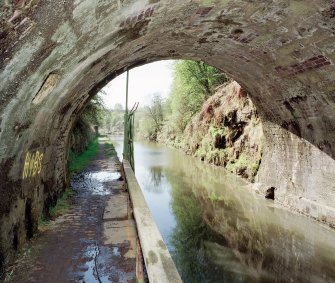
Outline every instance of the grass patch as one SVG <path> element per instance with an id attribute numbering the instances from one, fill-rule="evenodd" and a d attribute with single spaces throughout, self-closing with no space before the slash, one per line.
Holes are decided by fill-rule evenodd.
<path id="1" fill-rule="evenodd" d="M 43 230 L 48 227 L 48 226 L 50 223 L 50 219 L 49 219 L 43 214 L 39 217 L 38 222 L 38 226 L 39 230 Z"/>
<path id="2" fill-rule="evenodd" d="M 105 147 L 104 148 L 105 154 L 109 157 L 117 156 L 117 153 L 114 146 L 111 142 L 107 141 L 104 143 Z"/>
<path id="3" fill-rule="evenodd" d="M 29 243 L 26 243 L 23 249 L 24 250 L 21 250 L 17 256 L 17 261 L 16 259 L 15 263 L 8 267 L 6 271 L 3 275 L 4 276 L 3 280 L 5 281 L 1 281 L 2 277 L 0 275 L 0 282 L 14 282 L 13 280 L 13 276 L 14 276 L 18 268 L 20 268 L 21 264 L 19 263 L 24 263 L 29 257 L 32 253 L 32 244 L 28 242 Z"/>
<path id="4" fill-rule="evenodd" d="M 96 138 L 91 142 L 90 142 L 86 149 L 83 153 L 79 154 L 74 153 L 72 150 L 69 151 L 68 166 L 69 171 L 71 175 L 79 172 L 87 166 L 94 158 L 97 154 L 99 149 L 99 145 L 98 138 Z"/>
<path id="5" fill-rule="evenodd" d="M 4 280 L 4 282 L 11 282 L 12 280 L 13 274 L 14 276 L 14 269 L 13 267 L 10 271 L 6 272 Z"/>
<path id="6" fill-rule="evenodd" d="M 261 161 L 261 159 L 259 159 L 259 160 L 251 165 L 252 172 L 253 176 L 257 176 L 256 175 L 259 169 Z"/>
<path id="7" fill-rule="evenodd" d="M 47 215 L 42 214 L 38 220 L 38 226 L 40 231 L 48 230 L 47 229 L 51 222 L 49 221 L 53 220 L 58 217 L 67 213 L 70 207 L 71 203 L 71 199 L 75 192 L 72 188 L 67 188 L 61 195 L 54 206 L 49 207 Z"/>
<path id="8" fill-rule="evenodd" d="M 49 210 L 49 214 L 52 219 L 53 219 L 59 216 L 63 215 L 67 213 L 70 207 L 70 201 L 71 197 L 75 194 L 74 190 L 71 188 L 69 188 L 65 190 L 57 201 L 55 206 L 50 207 Z"/>

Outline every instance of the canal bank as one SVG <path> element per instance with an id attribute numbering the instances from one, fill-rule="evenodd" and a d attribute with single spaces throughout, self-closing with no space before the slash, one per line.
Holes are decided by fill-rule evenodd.
<path id="1" fill-rule="evenodd" d="M 99 138 L 96 158 L 83 170 L 71 178 L 71 183 L 74 193 L 68 213 L 61 216 L 50 222 L 44 223 L 39 235 L 33 238 L 27 245 L 24 252 L 12 266 L 7 269 L 5 282 L 26 283 L 34 282 L 49 283 L 75 282 L 86 283 L 96 283 L 118 282 L 122 283 L 167 282 L 182 282 L 173 261 L 143 197 L 142 193 L 130 164 L 125 160 L 121 164 L 107 138 Z M 93 148 L 88 154 L 95 154 Z M 81 166 L 72 165 L 77 168 Z"/>
<path id="2" fill-rule="evenodd" d="M 184 282 L 320 282 L 335 282 L 335 235 L 334 231 L 305 216 L 290 212 L 261 197 L 252 190 L 247 182 L 231 174 L 227 174 L 225 170 L 205 164 L 176 150 L 155 144 L 135 142 L 135 173 L 151 212 Z M 116 150 L 119 154 L 122 142 L 121 138 L 113 137 Z"/>
<path id="3" fill-rule="evenodd" d="M 136 226 L 131 212 L 132 210 L 128 195 L 125 191 L 124 183 L 120 178 L 120 170 L 121 164 L 116 156 L 110 157 L 110 153 L 106 149 L 105 140 L 100 139 L 98 156 L 84 170 L 72 178 L 71 185 L 75 192 L 69 212 L 53 221 L 36 237 L 28 244 L 22 256 L 7 270 L 6 282 L 24 283 L 35 282 L 51 283 L 70 282 L 140 282 L 144 280 L 142 259 L 139 247 Z"/>

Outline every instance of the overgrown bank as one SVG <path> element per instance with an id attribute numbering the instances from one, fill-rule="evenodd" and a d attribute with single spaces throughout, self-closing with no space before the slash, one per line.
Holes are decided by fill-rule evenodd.
<path id="1" fill-rule="evenodd" d="M 261 161 L 262 153 L 263 135 L 262 124 L 255 108 L 247 94 L 237 82 L 231 82 L 220 86 L 215 93 L 203 104 L 201 109 L 191 120 L 186 126 L 184 131 L 177 134 L 174 132 L 169 131 L 168 125 L 164 125 L 162 130 L 158 136 L 158 141 L 180 149 L 186 153 L 197 157 L 206 162 L 219 166 L 223 166 L 228 170 L 252 181 L 257 173 Z"/>

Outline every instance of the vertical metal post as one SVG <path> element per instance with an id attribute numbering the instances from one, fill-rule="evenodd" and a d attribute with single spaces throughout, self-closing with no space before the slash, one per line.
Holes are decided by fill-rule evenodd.
<path id="1" fill-rule="evenodd" d="M 128 94 L 129 76 L 129 70 L 127 70 L 126 89 L 126 100 L 125 105 L 124 124 L 124 137 L 123 154 L 123 158 L 128 159 L 129 157 L 129 142 L 128 123 Z"/>
<path id="2" fill-rule="evenodd" d="M 126 85 L 126 103 L 125 108 L 127 115 L 128 113 L 128 97 L 129 81 L 129 70 L 127 70 Z"/>
<path id="3" fill-rule="evenodd" d="M 129 161 L 133 170 L 135 170 L 134 163 L 134 148 L 133 144 L 134 132 L 134 114 L 138 106 L 137 102 L 133 107 L 129 113 L 128 108 L 128 97 L 129 75 L 129 71 L 127 71 L 127 75 L 126 96 L 126 101 L 124 119 L 124 141 L 123 154 L 123 158 Z"/>

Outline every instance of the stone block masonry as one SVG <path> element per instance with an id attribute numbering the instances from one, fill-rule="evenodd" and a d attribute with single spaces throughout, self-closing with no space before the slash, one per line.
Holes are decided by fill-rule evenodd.
<path id="1" fill-rule="evenodd" d="M 224 71 L 242 85 L 250 95 L 264 124 L 266 149 L 257 179 L 266 186 L 275 186 L 279 195 L 289 195 L 315 202 L 320 206 L 335 207 L 335 184 L 334 180 L 335 156 L 335 105 L 334 94 L 335 68 L 334 1 L 315 0 L 311 1 L 225 1 L 182 0 L 174 1 L 133 0 L 129 1 L 35 1 L 0 1 L 0 212 L 0 266 L 9 261 L 21 248 L 28 238 L 25 226 L 25 207 L 31 205 L 29 220 L 34 228 L 43 210 L 54 201 L 67 184 L 66 162 L 70 131 L 87 101 L 112 79 L 129 68 L 150 62 L 170 58 L 202 60 Z M 37 153 L 44 155 L 40 165 L 34 161 L 28 175 L 24 174 L 24 161 L 28 152 Z M 292 209 L 298 208 L 295 202 L 288 202 Z M 297 102 L 291 101 L 293 97 L 304 97 Z M 30 179 L 30 172 L 35 173 Z"/>
<path id="2" fill-rule="evenodd" d="M 275 68 L 278 73 L 283 76 L 292 76 L 306 72 L 315 69 L 321 68 L 328 65 L 332 64 L 332 63 L 329 58 L 326 57 L 322 55 L 317 55 L 319 56 L 314 56 L 300 63 L 297 63 L 287 67 L 279 66 Z"/>

